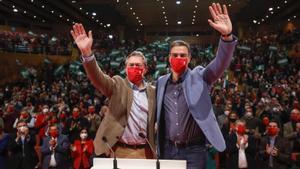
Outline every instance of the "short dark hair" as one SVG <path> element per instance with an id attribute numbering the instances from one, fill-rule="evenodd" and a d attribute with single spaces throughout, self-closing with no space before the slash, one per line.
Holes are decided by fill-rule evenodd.
<path id="1" fill-rule="evenodd" d="M 49 130 L 51 127 L 55 127 L 58 128 L 58 125 L 56 124 L 52 124 L 49 126 Z"/>
<path id="2" fill-rule="evenodd" d="M 189 56 L 191 53 L 190 45 L 186 42 L 182 40 L 177 40 L 173 41 L 170 45 L 170 51 L 173 47 L 180 46 L 185 46 L 188 50 Z"/>
<path id="3" fill-rule="evenodd" d="M 277 124 L 277 128 L 280 128 L 280 124 L 278 120 L 274 119 L 271 119 L 269 123 L 269 124 L 272 123 L 276 123 Z"/>
<path id="4" fill-rule="evenodd" d="M 27 126 L 27 121 L 24 119 L 20 119 L 19 121 L 18 119 L 17 125 L 20 123 L 26 123 Z"/>

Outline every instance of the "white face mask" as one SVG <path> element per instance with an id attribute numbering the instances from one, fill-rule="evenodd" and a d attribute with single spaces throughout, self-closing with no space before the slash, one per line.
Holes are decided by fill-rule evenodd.
<path id="1" fill-rule="evenodd" d="M 252 117 L 253 113 L 252 115 L 252 112 L 246 112 L 245 115 L 247 117 Z"/>
<path id="2" fill-rule="evenodd" d="M 86 134 L 88 133 L 81 133 L 80 136 L 81 139 L 86 139 L 88 135 Z"/>
<path id="3" fill-rule="evenodd" d="M 48 113 L 49 111 L 49 109 L 48 108 L 44 108 L 43 111 L 43 113 Z"/>
<path id="4" fill-rule="evenodd" d="M 224 111 L 224 113 L 227 117 L 229 115 L 230 111 Z"/>

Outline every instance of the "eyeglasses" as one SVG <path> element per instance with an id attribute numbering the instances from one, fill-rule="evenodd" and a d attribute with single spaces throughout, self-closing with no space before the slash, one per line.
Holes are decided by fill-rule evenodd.
<path id="1" fill-rule="evenodd" d="M 182 57 L 186 57 L 189 55 L 186 53 L 170 53 L 170 56 L 175 57 L 179 57 L 177 56 Z"/>

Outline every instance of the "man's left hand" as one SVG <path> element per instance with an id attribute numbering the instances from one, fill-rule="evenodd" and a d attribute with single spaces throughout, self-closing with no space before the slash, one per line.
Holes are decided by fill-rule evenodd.
<path id="1" fill-rule="evenodd" d="M 211 14 L 212 18 L 212 20 L 210 19 L 208 19 L 208 21 L 211 27 L 212 27 L 216 30 L 222 34 L 220 35 L 226 36 L 231 34 L 232 32 L 232 24 L 229 16 L 228 13 L 226 5 L 223 5 L 223 10 L 220 4 L 218 2 L 217 4 L 213 3 L 210 7 L 209 5 L 209 10 Z"/>

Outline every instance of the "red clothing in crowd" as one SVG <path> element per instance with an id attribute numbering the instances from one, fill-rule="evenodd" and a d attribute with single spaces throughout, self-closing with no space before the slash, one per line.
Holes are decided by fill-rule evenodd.
<path id="1" fill-rule="evenodd" d="M 72 151 L 72 155 L 74 162 L 73 160 L 73 165 L 74 169 L 79 169 L 81 164 L 84 169 L 89 169 L 91 164 L 90 163 L 90 158 L 92 155 L 94 151 L 93 141 L 92 140 L 88 140 L 83 144 L 81 144 L 81 140 L 75 140 L 74 143 L 75 151 Z M 86 146 L 86 150 L 85 152 L 83 151 L 85 146 Z M 82 161 L 82 165 L 81 163 Z"/>
<path id="2" fill-rule="evenodd" d="M 43 139 L 45 135 L 45 126 L 47 125 L 47 121 L 45 120 L 47 115 L 43 114 L 38 114 L 36 118 L 35 126 L 38 130 L 38 134 L 41 139 Z"/>

